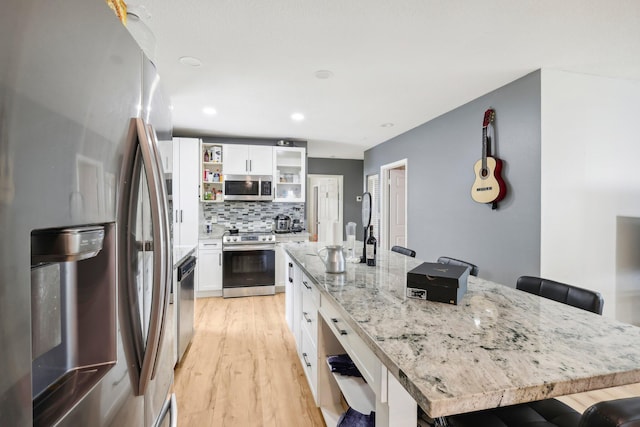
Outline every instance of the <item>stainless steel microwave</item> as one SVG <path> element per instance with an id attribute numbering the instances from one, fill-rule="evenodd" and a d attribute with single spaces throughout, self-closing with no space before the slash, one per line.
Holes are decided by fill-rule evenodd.
<path id="1" fill-rule="evenodd" d="M 224 175 L 224 200 L 235 201 L 269 201 L 273 200 L 272 184 L 273 180 L 272 176 L 262 175 Z"/>

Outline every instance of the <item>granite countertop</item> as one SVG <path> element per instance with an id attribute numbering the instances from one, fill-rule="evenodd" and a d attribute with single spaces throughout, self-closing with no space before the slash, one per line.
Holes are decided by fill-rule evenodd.
<path id="1" fill-rule="evenodd" d="M 200 227 L 199 240 L 222 239 L 223 235 L 226 231 L 225 226 L 215 224 L 211 224 L 211 231 L 207 233 L 205 227 Z"/>
<path id="2" fill-rule="evenodd" d="M 625 384 L 640 382 L 640 328 L 476 277 L 469 276 L 467 292 L 459 305 L 410 299 L 405 297 L 406 273 L 424 261 L 379 249 L 376 267 L 348 263 L 344 274 L 325 274 L 324 265 L 315 252 L 323 245 L 308 243 L 303 245 L 284 245 L 285 249 L 321 291 L 323 297 L 333 301 L 345 319 L 424 410 L 432 417 L 444 416 Z"/>
<path id="3" fill-rule="evenodd" d="M 173 269 L 177 268 L 187 257 L 194 254 L 198 246 L 192 245 L 187 245 L 183 246 L 173 246 Z"/>

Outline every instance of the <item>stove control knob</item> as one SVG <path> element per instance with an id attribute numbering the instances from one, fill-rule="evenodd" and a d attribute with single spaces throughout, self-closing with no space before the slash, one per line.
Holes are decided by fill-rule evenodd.
<path id="1" fill-rule="evenodd" d="M 238 239 L 237 237 L 233 237 L 233 241 L 235 242 L 239 240 Z"/>

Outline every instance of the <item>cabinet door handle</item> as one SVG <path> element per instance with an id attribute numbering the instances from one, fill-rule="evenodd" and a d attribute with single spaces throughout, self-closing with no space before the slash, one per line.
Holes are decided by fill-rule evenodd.
<path id="1" fill-rule="evenodd" d="M 310 362 L 308 361 L 307 357 L 307 353 L 303 353 L 303 358 L 305 363 L 307 367 L 311 367 L 312 366 Z"/>
<path id="2" fill-rule="evenodd" d="M 249 170 L 252 171 L 252 160 L 249 160 Z"/>
<path id="3" fill-rule="evenodd" d="M 249 166 L 249 161 L 247 160 L 245 160 L 245 170 L 250 171 Z"/>
<path id="4" fill-rule="evenodd" d="M 307 323 L 312 323 L 312 318 L 311 320 L 308 316 L 308 314 L 309 313 L 303 312 L 303 316 Z"/>
<path id="5" fill-rule="evenodd" d="M 182 224 L 183 220 L 183 211 L 181 208 L 180 213 L 180 221 Z"/>
<path id="6" fill-rule="evenodd" d="M 341 335 L 347 335 L 347 331 L 338 327 L 338 319 L 336 318 L 331 318 L 331 320 L 334 325 L 336 329 L 340 334 Z"/>
<path id="7" fill-rule="evenodd" d="M 313 289 L 311 287 L 311 285 L 310 287 L 306 281 L 302 281 L 303 285 L 309 290 Z"/>
<path id="8" fill-rule="evenodd" d="M 222 266 L 222 253 L 219 253 L 219 266 Z"/>

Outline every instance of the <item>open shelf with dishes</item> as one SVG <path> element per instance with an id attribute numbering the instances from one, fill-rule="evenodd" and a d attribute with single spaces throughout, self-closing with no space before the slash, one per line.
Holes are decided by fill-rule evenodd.
<path id="1" fill-rule="evenodd" d="M 202 142 L 200 152 L 200 201 L 204 203 L 224 202 L 224 187 L 222 169 L 223 171 L 222 144 L 208 143 Z"/>

